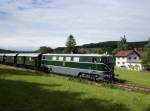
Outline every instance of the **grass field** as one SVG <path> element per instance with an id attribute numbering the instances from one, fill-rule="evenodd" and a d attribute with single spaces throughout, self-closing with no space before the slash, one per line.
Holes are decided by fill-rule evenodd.
<path id="1" fill-rule="evenodd" d="M 71 80 L 66 77 L 51 75 L 42 74 L 38 72 L 32 72 L 27 70 L 19 69 L 13 68 L 15 67 L 0 66 L 0 111 L 150 111 L 150 94 L 134 92 L 124 91 L 124 90 L 107 87 L 101 86 L 97 86 L 83 82 L 80 82 L 76 80 Z M 119 78 L 124 79 L 128 81 L 132 81 L 133 83 L 137 83 L 142 81 L 149 76 L 145 75 L 138 77 L 145 77 L 142 79 L 134 79 L 131 75 L 132 79 L 128 79 L 127 76 L 120 74 Z M 144 85 L 148 85 L 148 79 Z M 118 69 L 116 73 L 121 73 Z"/>
<path id="2" fill-rule="evenodd" d="M 115 71 L 115 73 L 119 75 L 118 79 L 119 77 L 119 79 L 124 81 L 125 82 L 135 84 L 146 87 L 150 87 L 150 72 L 142 72 L 127 70 L 128 69 L 117 68 Z"/>

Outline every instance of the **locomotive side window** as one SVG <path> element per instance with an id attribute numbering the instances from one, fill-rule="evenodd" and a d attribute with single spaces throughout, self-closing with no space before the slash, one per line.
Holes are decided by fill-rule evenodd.
<path id="1" fill-rule="evenodd" d="M 97 63 L 97 58 L 92 58 L 92 62 L 95 63 Z"/>
<path id="2" fill-rule="evenodd" d="M 74 57 L 73 60 L 75 62 L 79 62 L 79 57 Z"/>
<path id="3" fill-rule="evenodd" d="M 57 58 L 58 57 L 54 56 L 53 55 L 52 60 L 56 61 L 54 60 L 57 60 Z"/>
<path id="4" fill-rule="evenodd" d="M 58 59 L 59 61 L 63 61 L 63 57 L 59 57 Z"/>
<path id="5" fill-rule="evenodd" d="M 52 56 L 45 56 L 45 59 L 50 60 L 52 60 Z"/>
<path id="6" fill-rule="evenodd" d="M 107 63 L 107 58 L 106 57 L 102 57 L 101 60 L 102 63 Z"/>
<path id="7" fill-rule="evenodd" d="M 92 58 L 90 57 L 80 57 L 80 62 L 91 62 L 92 60 Z"/>
<path id="8" fill-rule="evenodd" d="M 69 61 L 67 62 L 71 61 L 71 57 L 66 57 L 66 61 Z"/>
<path id="9" fill-rule="evenodd" d="M 46 59 L 44 55 L 43 58 L 44 59 Z"/>

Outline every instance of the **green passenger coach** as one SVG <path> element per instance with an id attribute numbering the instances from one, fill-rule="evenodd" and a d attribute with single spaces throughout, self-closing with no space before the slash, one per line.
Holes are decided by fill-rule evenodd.
<path id="1" fill-rule="evenodd" d="M 44 67 L 47 71 L 56 73 L 69 75 L 74 76 L 78 76 L 82 78 L 85 78 L 97 80 L 113 80 L 114 78 L 114 67 L 115 63 L 114 61 L 114 57 L 110 55 L 88 54 L 43 54 L 42 57 L 42 65 L 40 66 Z"/>
<path id="2" fill-rule="evenodd" d="M 16 65 L 17 53 L 7 53 L 9 54 L 5 54 L 5 62 L 4 60 L 5 64 Z"/>
<path id="3" fill-rule="evenodd" d="M 6 54 L 0 53 L 0 54 L 0 64 L 3 64 L 4 62 L 5 57 L 4 59 L 5 55 Z"/>
<path id="4" fill-rule="evenodd" d="M 17 59 L 17 65 L 20 66 L 25 66 L 31 68 L 39 68 L 41 64 L 41 54 L 39 53 L 20 53 L 22 54 L 18 54 Z"/>

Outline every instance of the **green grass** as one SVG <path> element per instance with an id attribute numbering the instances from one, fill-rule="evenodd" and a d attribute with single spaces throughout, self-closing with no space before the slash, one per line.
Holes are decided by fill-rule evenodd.
<path id="1" fill-rule="evenodd" d="M 12 67 L 4 66 L 0 66 L 0 111 L 150 111 L 150 94 L 134 92 L 124 91 L 124 90 L 107 87 L 94 85 L 85 83 L 86 82 L 80 82 L 76 80 L 71 80 L 66 77 L 52 75 L 48 75 L 37 72 L 32 72 L 24 69 L 19 69 Z"/>
<path id="2" fill-rule="evenodd" d="M 118 74 L 120 76 L 118 77 L 117 78 L 124 81 L 128 83 L 136 84 L 141 86 L 150 87 L 150 72 L 143 72 L 133 71 L 121 68 L 116 68 L 115 70 L 115 74 Z"/>

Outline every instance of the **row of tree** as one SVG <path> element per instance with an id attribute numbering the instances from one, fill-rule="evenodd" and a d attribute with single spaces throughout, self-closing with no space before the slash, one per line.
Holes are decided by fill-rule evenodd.
<path id="1" fill-rule="evenodd" d="M 62 51 L 65 53 L 77 53 L 78 51 L 76 45 L 76 41 L 72 35 L 70 35 L 67 39 L 66 43 L 66 47 L 65 50 Z M 53 53 L 56 51 L 50 47 L 44 46 L 40 47 L 37 51 L 37 52 L 44 53 Z"/>

